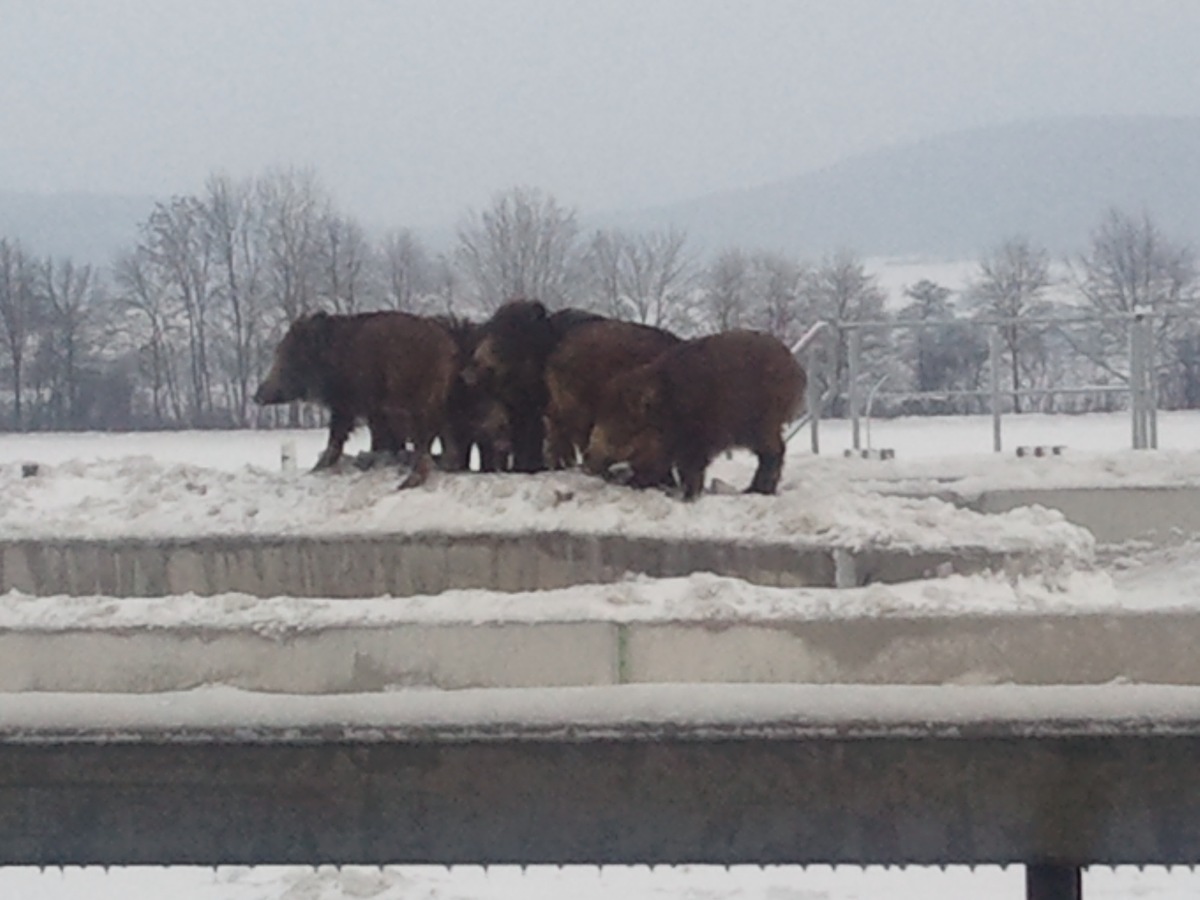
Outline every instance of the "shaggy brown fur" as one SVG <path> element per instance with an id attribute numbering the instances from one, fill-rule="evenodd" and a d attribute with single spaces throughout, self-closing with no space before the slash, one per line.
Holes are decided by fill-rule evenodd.
<path id="1" fill-rule="evenodd" d="M 501 404 L 508 420 L 512 443 L 513 469 L 519 472 L 535 472 L 545 469 L 544 448 L 545 434 L 544 417 L 548 396 L 545 381 L 545 368 L 548 357 L 560 341 L 575 328 L 586 322 L 601 320 L 599 316 L 579 310 L 568 309 L 550 313 L 541 302 L 529 300 L 513 300 L 503 305 L 482 327 L 482 336 L 476 348 L 467 380 L 480 385 Z"/>
<path id="2" fill-rule="evenodd" d="M 432 468 L 430 445 L 443 426 L 448 396 L 459 366 L 458 349 L 446 329 L 429 319 L 399 312 L 381 312 L 339 316 L 320 312 L 295 320 L 276 349 L 273 366 L 254 395 L 257 404 L 276 404 L 302 400 L 319 403 L 330 409 L 329 440 L 314 469 L 332 467 L 341 457 L 345 442 L 359 419 L 365 419 L 372 432 L 372 449 L 397 451 L 410 439 L 414 447 L 414 466 L 401 488 L 422 484 Z"/>
<path id="3" fill-rule="evenodd" d="M 550 466 L 560 468 L 573 465 L 586 448 L 601 398 L 614 377 L 637 366 L 648 362 L 681 341 L 677 336 L 659 328 L 617 320 L 600 320 L 579 325 L 564 336 L 547 360 L 545 371 L 548 400 L 545 416 L 546 426 L 547 461 Z"/>
<path id="4" fill-rule="evenodd" d="M 472 446 L 478 450 L 480 471 L 489 472 L 508 470 L 511 446 L 507 416 L 501 404 L 473 379 L 469 384 L 461 369 L 454 381 L 450 392 L 442 441 L 443 447 L 442 468 L 452 471 L 468 471 Z M 434 320 L 445 327 L 455 341 L 463 368 L 469 365 L 482 335 L 482 325 L 466 319 L 449 316 L 436 316 Z"/>
<path id="5" fill-rule="evenodd" d="M 785 450 L 782 428 L 802 410 L 807 376 L 785 345 L 769 334 L 750 331 L 730 331 L 678 344 L 653 360 L 614 379 L 598 413 L 585 457 L 587 471 L 603 475 L 614 463 L 628 463 L 633 471 L 633 484 L 642 487 L 661 483 L 677 469 L 685 499 L 693 499 L 703 488 L 706 468 L 719 451 L 742 446 L 758 455 L 758 467 L 747 491 L 770 494 L 778 488 Z"/>

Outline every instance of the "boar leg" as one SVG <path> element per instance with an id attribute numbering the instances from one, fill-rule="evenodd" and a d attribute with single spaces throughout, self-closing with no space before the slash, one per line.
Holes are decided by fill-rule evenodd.
<path id="1" fill-rule="evenodd" d="M 411 432 L 413 444 L 413 458 L 411 470 L 399 486 L 401 490 L 417 487 L 425 483 L 433 469 L 432 444 L 439 431 L 438 427 L 430 427 L 424 416 L 410 416 L 406 411 L 399 414 L 412 423 Z"/>
<path id="2" fill-rule="evenodd" d="M 511 426 L 513 451 L 513 471 L 527 473 L 545 471 L 544 446 L 545 432 L 541 414 L 518 414 L 514 410 L 511 419 Z"/>
<path id="3" fill-rule="evenodd" d="M 683 500 L 693 500 L 703 491 L 704 483 L 704 476 L 710 459 L 703 454 L 688 450 L 679 453 L 676 466 L 683 493 Z"/>
<path id="4" fill-rule="evenodd" d="M 784 450 L 771 448 L 757 451 L 758 465 L 751 483 L 746 492 L 751 493 L 772 494 L 776 492 L 781 475 L 783 464 Z"/>
<path id="5" fill-rule="evenodd" d="M 440 435 L 441 446 L 440 467 L 443 471 L 458 472 L 469 470 L 469 463 L 471 442 L 469 438 L 462 430 L 447 426 Z"/>
<path id="6" fill-rule="evenodd" d="M 546 433 L 546 462 L 552 469 L 562 469 L 573 467 L 576 462 L 576 454 L 575 445 L 566 432 L 557 421 L 548 416 L 545 421 Z"/>
<path id="7" fill-rule="evenodd" d="M 494 442 L 488 437 L 482 437 L 475 442 L 479 457 L 479 471 L 483 473 L 493 473 L 498 471 L 498 453 Z"/>
<path id="8" fill-rule="evenodd" d="M 370 450 L 372 454 L 386 453 L 399 454 L 405 448 L 406 434 L 398 434 L 394 432 L 394 424 L 385 417 L 377 414 L 371 414 L 367 419 L 371 437 Z"/>
<path id="9" fill-rule="evenodd" d="M 345 442 L 353 429 L 354 417 L 345 413 L 334 410 L 331 414 L 327 446 L 320 456 L 312 471 L 318 471 L 331 467 L 339 461 L 342 455 Z"/>
<path id="10" fill-rule="evenodd" d="M 416 450 L 412 469 L 400 484 L 398 489 L 403 490 L 420 486 L 426 482 L 433 467 L 432 455 L 427 444 L 425 450 Z"/>

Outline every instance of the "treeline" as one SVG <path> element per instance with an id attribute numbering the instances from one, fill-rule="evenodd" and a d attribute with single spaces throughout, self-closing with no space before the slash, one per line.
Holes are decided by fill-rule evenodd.
<path id="1" fill-rule="evenodd" d="M 1160 406 L 1200 406 L 1200 329 L 1196 262 L 1192 249 L 1163 235 L 1150 218 L 1113 209 L 1101 219 L 1078 258 L 1056 261 L 1025 238 L 1012 237 L 984 256 L 969 287 L 957 292 L 928 280 L 907 287 L 901 308 L 885 308 L 886 294 L 859 258 L 848 251 L 810 263 L 776 253 L 730 248 L 702 259 L 688 247 L 686 234 L 672 230 L 637 233 L 616 229 L 584 233 L 574 212 L 537 189 L 515 188 L 497 195 L 487 209 L 463 215 L 450 250 L 435 254 L 408 229 L 376 236 L 340 210 L 310 171 L 280 170 L 247 181 L 214 174 L 198 194 L 160 202 L 139 228 L 139 239 L 105 268 L 39 256 L 16 236 L 0 236 L 0 428 L 19 430 L 232 427 L 274 424 L 276 412 L 257 409 L 249 398 L 288 322 L 316 309 L 344 314 L 382 308 L 483 318 L 509 297 L 537 297 L 553 307 L 574 306 L 671 329 L 685 336 L 736 327 L 764 328 L 791 345 L 815 321 L 902 323 L 906 327 L 863 330 L 861 384 L 886 387 L 887 399 L 875 404 L 874 414 L 975 411 L 983 403 L 961 392 L 985 389 L 990 380 L 988 331 L 971 320 L 996 322 L 1005 391 L 1077 384 L 1118 385 L 1128 378 L 1127 325 L 1121 318 L 1085 327 L 1062 324 L 1077 317 L 1154 312 L 1155 377 Z M 845 410 L 849 330 L 835 328 L 819 368 L 832 388 L 831 415 Z M 1017 410 L 1113 408 L 1125 401 L 1113 394 L 1022 397 L 1012 393 L 1011 406 Z M 290 423 L 315 413 L 292 409 Z"/>

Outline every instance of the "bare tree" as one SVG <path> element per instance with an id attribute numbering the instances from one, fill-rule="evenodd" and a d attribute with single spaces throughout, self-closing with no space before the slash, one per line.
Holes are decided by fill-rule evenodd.
<path id="1" fill-rule="evenodd" d="M 848 251 L 839 251 L 805 274 L 800 290 L 801 303 L 809 321 L 825 320 L 836 324 L 862 322 L 882 319 L 885 296 L 875 277 L 869 274 L 857 256 Z M 845 386 L 847 379 L 848 329 L 839 328 L 832 369 L 835 386 Z M 876 332 L 866 332 L 862 344 L 864 356 L 877 355 L 885 344 Z M 845 404 L 843 396 L 836 396 L 832 405 L 834 414 L 842 414 Z"/>
<path id="2" fill-rule="evenodd" d="M 686 234 L 676 228 L 644 233 L 631 234 L 616 230 L 597 231 L 590 242 L 584 263 L 596 300 L 590 305 L 613 317 L 681 331 L 692 328 L 693 310 L 692 288 L 695 282 L 694 266 L 686 251 Z"/>
<path id="3" fill-rule="evenodd" d="M 57 262 L 47 257 L 38 268 L 38 288 L 45 299 L 47 308 L 47 332 L 43 347 L 44 376 L 49 393 L 48 403 L 50 420 L 57 427 L 78 428 L 85 424 L 81 403 L 83 366 L 88 352 L 88 330 L 97 288 L 96 276 L 90 265 L 77 265 L 68 258 Z"/>
<path id="4" fill-rule="evenodd" d="M 1022 237 L 1008 239 L 980 261 L 978 277 L 967 292 L 978 316 L 1005 320 L 999 327 L 1003 348 L 1008 364 L 1014 411 L 1022 412 L 1020 389 L 1024 377 L 1031 380 L 1036 361 L 1044 354 L 1044 326 L 1023 325 L 1018 319 L 1047 310 L 1043 295 L 1051 283 L 1048 252 Z"/>
<path id="5" fill-rule="evenodd" d="M 174 352 L 172 333 L 175 316 L 169 292 L 156 282 L 154 268 L 145 249 L 135 249 L 119 255 L 113 267 L 115 321 L 112 328 L 132 340 L 140 375 L 149 380 L 150 412 L 154 424 L 161 425 L 170 420 L 180 421 L 184 414 L 184 408 L 178 385 L 179 379 L 175 363 L 180 354 Z"/>
<path id="6" fill-rule="evenodd" d="M 703 306 L 712 326 L 719 332 L 743 326 L 750 318 L 749 312 L 751 304 L 752 280 L 750 261 L 746 253 L 740 249 L 733 248 L 720 251 L 703 275 Z"/>
<path id="7" fill-rule="evenodd" d="M 1098 227 L 1092 234 L 1089 251 L 1077 259 L 1076 285 L 1087 304 L 1101 314 L 1123 314 L 1141 310 L 1168 313 L 1191 308 L 1196 302 L 1196 261 L 1191 248 L 1174 244 L 1163 235 L 1147 213 L 1136 219 L 1114 208 L 1107 211 Z"/>
<path id="8" fill-rule="evenodd" d="M 321 240 L 320 244 L 321 278 L 320 292 L 325 298 L 323 305 L 338 313 L 352 314 L 374 305 L 375 300 L 371 278 L 373 272 L 371 248 L 361 225 L 349 217 L 327 210 L 321 218 Z"/>
<path id="9" fill-rule="evenodd" d="M 435 267 L 421 241 L 407 228 L 389 233 L 384 239 L 380 260 L 386 305 L 393 309 L 411 312 L 423 312 L 431 294 L 435 293 Z"/>
<path id="10" fill-rule="evenodd" d="M 449 315 L 458 314 L 465 301 L 465 289 L 461 275 L 450 257 L 444 254 L 439 254 L 432 266 L 430 292 L 430 302 L 438 312 Z"/>
<path id="11" fill-rule="evenodd" d="M 263 338 L 261 325 L 265 306 L 262 236 L 259 211 L 256 204 L 253 183 L 236 182 L 224 175 L 213 175 L 207 182 L 204 204 L 215 266 L 213 291 L 218 301 L 218 315 L 222 326 L 218 338 L 225 357 L 222 374 L 228 385 L 230 413 L 234 422 L 243 426 L 250 421 L 249 396 L 261 353 Z"/>
<path id="12" fill-rule="evenodd" d="M 806 326 L 802 289 L 807 273 L 803 266 L 778 253 L 764 252 L 753 255 L 750 261 L 751 300 L 750 319 L 752 324 L 774 335 L 790 347 L 801 337 Z"/>
<path id="13" fill-rule="evenodd" d="M 875 277 L 867 272 L 861 260 L 852 252 L 843 250 L 828 257 L 814 269 L 807 272 L 800 291 L 810 318 L 841 322 L 864 321 L 882 318 L 885 296 Z"/>
<path id="14" fill-rule="evenodd" d="M 1200 284 L 1194 252 L 1189 246 L 1175 243 L 1164 236 L 1146 212 L 1135 218 L 1115 208 L 1108 210 L 1092 234 L 1088 251 L 1072 262 L 1073 282 L 1084 304 L 1101 315 L 1124 316 L 1142 312 L 1154 314 L 1154 340 L 1160 386 L 1165 387 L 1170 402 L 1183 403 L 1186 396 L 1200 393 L 1200 386 L 1189 387 L 1177 377 L 1193 368 L 1200 369 L 1200 363 L 1185 359 L 1194 345 L 1193 330 L 1181 314 L 1194 314 L 1200 298 Z M 1126 351 L 1126 324 L 1120 321 L 1105 323 L 1096 346 L 1084 349 L 1092 360 L 1111 374 L 1123 380 L 1128 378 L 1120 362 Z"/>
<path id="15" fill-rule="evenodd" d="M 173 294 L 180 304 L 186 325 L 189 380 L 188 399 L 191 424 L 206 424 L 210 418 L 213 408 L 213 376 L 209 359 L 209 327 L 215 304 L 213 277 L 216 259 L 208 211 L 197 197 L 177 197 L 168 202 L 157 204 L 144 227 L 141 247 L 158 273 L 160 284 Z"/>
<path id="16" fill-rule="evenodd" d="M 257 192 L 261 215 L 265 253 L 265 275 L 271 296 L 275 299 L 285 321 L 290 321 L 316 308 L 321 217 L 330 204 L 312 171 L 291 169 L 270 172 L 257 181 Z"/>
<path id="17" fill-rule="evenodd" d="M 497 195 L 488 209 L 478 214 L 470 213 L 456 231 L 458 241 L 455 258 L 477 305 L 483 310 L 493 310 L 507 300 L 515 298 L 538 299 L 551 306 L 565 305 L 572 300 L 579 269 L 578 228 L 574 211 L 562 208 L 552 196 L 536 189 L 518 187 Z"/>
<path id="18" fill-rule="evenodd" d="M 673 228 L 638 234 L 627 245 L 626 287 L 625 296 L 632 313 L 631 320 L 687 333 L 692 326 L 691 289 L 694 282 L 694 266 L 686 251 L 686 233 Z"/>
<path id="19" fill-rule="evenodd" d="M 12 374 L 13 404 L 12 428 L 19 431 L 23 426 L 23 403 L 24 385 L 23 380 L 26 358 L 36 334 L 39 310 L 32 263 L 17 242 L 0 238 L 0 335 L 3 339 Z"/>
<path id="20" fill-rule="evenodd" d="M 604 315 L 616 318 L 625 318 L 627 311 L 625 307 L 623 266 L 628 252 L 629 237 L 625 232 L 615 229 L 606 229 L 595 232 L 589 242 L 583 258 L 583 267 L 588 288 L 586 297 L 581 304 Z"/>
<path id="21" fill-rule="evenodd" d="M 956 318 L 951 289 L 927 279 L 923 279 L 904 289 L 904 295 L 910 302 L 897 312 L 897 320 L 922 323 L 910 331 L 899 332 L 906 338 L 902 350 L 906 363 L 911 367 L 913 390 L 923 393 L 979 389 L 988 357 L 988 347 L 977 327 Z M 911 405 L 913 411 L 938 414 L 967 411 L 969 404 L 945 398 L 922 398 Z"/>

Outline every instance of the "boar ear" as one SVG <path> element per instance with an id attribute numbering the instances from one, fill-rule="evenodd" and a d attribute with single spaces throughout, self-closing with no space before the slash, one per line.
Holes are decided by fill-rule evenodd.
<path id="1" fill-rule="evenodd" d="M 334 322 L 331 316 L 322 310 L 309 315 L 303 319 L 304 325 L 303 329 L 304 343 L 314 357 L 319 357 L 331 346 L 334 327 Z"/>

